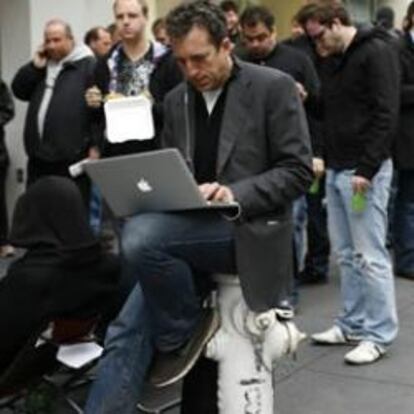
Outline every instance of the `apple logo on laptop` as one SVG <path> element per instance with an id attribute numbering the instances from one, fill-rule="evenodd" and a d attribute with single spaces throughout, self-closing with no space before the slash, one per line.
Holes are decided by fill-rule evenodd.
<path id="1" fill-rule="evenodd" d="M 153 189 L 152 187 L 146 179 L 142 178 L 137 182 L 137 186 L 138 190 L 144 193 L 147 193 L 152 191 Z"/>

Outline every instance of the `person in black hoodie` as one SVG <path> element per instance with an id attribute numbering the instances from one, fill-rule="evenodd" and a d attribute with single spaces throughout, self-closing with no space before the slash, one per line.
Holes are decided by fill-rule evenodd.
<path id="1" fill-rule="evenodd" d="M 394 149 L 394 159 L 398 173 L 397 184 L 397 193 L 395 201 L 394 232 L 395 273 L 399 276 L 414 280 L 414 166 L 414 138 L 413 134 L 414 128 L 414 2 L 411 2 L 407 10 L 406 24 L 404 29 L 405 33 L 402 40 L 401 59 L 402 82 L 399 127 Z"/>
<path id="2" fill-rule="evenodd" d="M 50 176 L 41 179 L 31 186 L 18 201 L 14 213 L 11 234 L 13 245 L 26 249 L 25 254 L 11 265 L 6 275 L 0 283 L 0 373 L 12 362 L 13 358 L 30 337 L 46 323 L 55 318 L 88 318 L 100 314 L 110 319 L 112 299 L 115 307 L 119 269 L 117 257 L 102 253 L 100 246 L 90 231 L 81 197 L 76 185 L 69 178 Z"/>
<path id="3" fill-rule="evenodd" d="M 327 167 L 326 185 L 328 212 L 328 227 L 332 246 L 337 258 L 341 279 L 342 310 L 331 329 L 311 336 L 316 344 L 341 344 L 357 341 L 358 346 L 345 355 L 345 362 L 357 365 L 372 363 L 382 356 L 397 335 L 398 327 L 391 260 L 386 247 L 387 209 L 392 173 L 391 146 L 396 125 L 399 102 L 399 71 L 397 55 L 386 31 L 380 28 L 357 28 L 352 25 L 347 10 L 341 5 L 316 6 L 305 22 L 305 31 L 316 41 L 317 49 L 328 55 L 338 54 L 337 65 L 331 72 L 322 92 L 324 116 L 325 143 L 324 147 Z"/>

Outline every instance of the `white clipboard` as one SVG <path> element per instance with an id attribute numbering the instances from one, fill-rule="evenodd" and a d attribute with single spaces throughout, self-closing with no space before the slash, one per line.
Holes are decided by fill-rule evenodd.
<path id="1" fill-rule="evenodd" d="M 152 112 L 152 103 L 150 99 L 144 95 L 118 98 L 109 100 L 104 104 L 108 141 L 112 143 L 121 143 L 130 140 L 146 140 L 153 139 L 155 134 Z"/>

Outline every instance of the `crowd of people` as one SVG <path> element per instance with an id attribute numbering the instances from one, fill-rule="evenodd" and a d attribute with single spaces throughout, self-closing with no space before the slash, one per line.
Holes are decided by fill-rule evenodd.
<path id="1" fill-rule="evenodd" d="M 92 312 L 104 313 L 106 322 L 105 351 L 85 407 L 85 414 L 133 413 L 146 380 L 161 388 L 185 377 L 182 413 L 213 413 L 217 411 L 215 393 L 217 366 L 199 355 L 220 324 L 217 312 L 203 305 L 213 286 L 208 277 L 215 273 L 238 273 L 245 302 L 254 313 L 280 308 L 293 312 L 299 305 L 300 285 L 329 282 L 330 256 L 334 256 L 341 281 L 341 309 L 330 327 L 310 337 L 315 345 L 354 344 L 344 356 L 345 363 L 356 365 L 372 364 L 386 354 L 399 332 L 393 274 L 414 280 L 414 4 L 409 4 L 401 31 L 394 28 L 392 8 L 380 8 L 373 23 L 355 23 L 340 0 L 310 0 L 294 15 L 291 38 L 279 40 L 274 13 L 265 6 L 253 5 L 241 10 L 233 0 L 184 2 L 152 25 L 153 40 L 147 39 L 148 7 L 145 0 L 113 0 L 114 25 L 94 27 L 85 34 L 84 43 L 76 42 L 69 23 L 56 18 L 45 23 L 44 40 L 31 61 L 18 70 L 10 86 L 15 97 L 28 103 L 23 140 L 27 157 L 27 191 L 17 203 L 11 233 L 8 237 L 4 190 L 8 159 L 2 127 L 14 117 L 13 98 L 3 81 L 0 87 L 0 257 L 14 253 L 11 245 L 28 249 L 0 283 L 0 297 L 21 297 L 28 306 L 20 307 L 18 299 L 1 312 L 0 330 L 5 315 L 15 315 L 26 322 L 1 354 L 0 370 L 45 318 Z M 209 201 L 238 202 L 239 210 L 235 217 L 209 211 L 142 213 L 119 222 L 110 218 L 119 239 L 120 260 L 100 248 L 97 239 L 102 228 L 102 200 L 98 190 L 84 173 L 72 178 L 69 167 L 85 158 L 94 159 L 139 153 L 167 147 L 179 148 L 196 180 L 203 197 Z M 151 97 L 155 134 L 151 140 L 108 141 L 104 105 L 107 100 L 141 95 Z M 71 296 L 73 287 L 84 290 L 84 303 L 66 303 L 64 292 Z M 204 398 L 195 397 L 193 390 L 202 385 Z M 34 310 L 39 300 L 51 306 Z M 72 217 L 79 225 L 69 224 L 67 217 Z M 54 279 L 53 289 L 43 289 Z"/>

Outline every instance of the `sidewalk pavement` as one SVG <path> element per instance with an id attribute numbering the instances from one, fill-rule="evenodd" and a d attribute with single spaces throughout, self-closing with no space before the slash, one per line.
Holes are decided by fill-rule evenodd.
<path id="1" fill-rule="evenodd" d="M 305 341 L 300 346 L 296 361 L 286 358 L 278 364 L 275 374 L 276 393 L 275 398 L 275 414 L 413 414 L 414 407 L 414 282 L 397 278 L 396 283 L 397 302 L 400 320 L 400 331 L 399 336 L 387 355 L 379 361 L 371 365 L 356 367 L 345 365 L 342 357 L 350 347 L 345 346 L 329 347 L 316 347 Z M 331 326 L 333 317 L 339 308 L 339 281 L 336 275 L 328 284 L 301 288 L 299 313 L 296 319 L 299 328 L 309 334 Z M 150 389 L 146 397 L 149 405 L 156 407 L 179 397 L 180 384 L 153 393 Z M 151 412 L 155 414 L 179 414 L 179 407 L 168 410 Z M 81 401 L 85 398 L 87 391 L 85 388 L 76 398 Z M 65 414 L 71 412 L 62 406 L 55 414 Z M 0 414 L 7 414 L 1 410 Z"/>
<path id="2" fill-rule="evenodd" d="M 299 352 L 297 362 L 282 362 L 276 373 L 276 385 L 275 414 L 408 414 L 414 413 L 414 282 L 396 278 L 396 290 L 400 324 L 399 336 L 386 356 L 374 364 L 358 367 L 346 365 L 343 361 L 343 355 L 349 350 L 349 346 L 323 347 L 310 345 L 309 342 L 303 344 Z M 296 320 L 299 327 L 308 334 L 326 329 L 332 324 L 332 316 L 339 310 L 339 281 L 336 276 L 328 285 L 302 288 L 299 314 Z"/>

